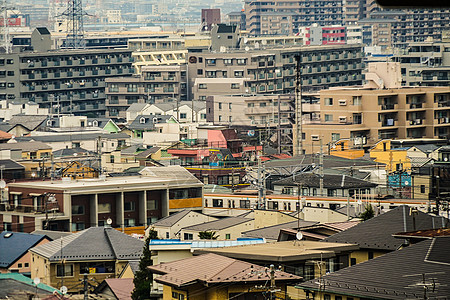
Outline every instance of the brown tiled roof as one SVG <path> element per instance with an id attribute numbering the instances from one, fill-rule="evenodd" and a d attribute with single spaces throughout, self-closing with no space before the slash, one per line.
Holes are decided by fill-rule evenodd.
<path id="1" fill-rule="evenodd" d="M 155 266 L 150 266 L 149 269 L 155 273 L 163 275 L 155 278 L 155 281 L 165 284 L 178 287 L 195 283 L 200 282 L 204 284 L 225 283 L 263 282 L 270 280 L 270 276 L 264 267 L 257 265 L 211 253 L 167 263 L 163 263 Z M 275 274 L 276 281 L 289 281 L 296 282 L 301 280 L 301 277 L 284 272 L 278 271 Z"/>
<path id="2" fill-rule="evenodd" d="M 104 280 L 106 281 L 106 282 L 109 287 L 117 298 L 117 299 L 126 300 L 131 300 L 131 294 L 134 288 L 133 279 L 134 278 L 109 278 Z"/>
<path id="3" fill-rule="evenodd" d="M 8 140 L 12 138 L 12 134 L 0 130 L 0 140 Z"/>
<path id="4" fill-rule="evenodd" d="M 450 236 L 450 228 L 441 228 L 437 229 L 423 230 L 408 232 L 403 232 L 392 235 L 395 237 L 404 237 L 425 238 L 430 238 L 430 239 L 437 236 Z"/>

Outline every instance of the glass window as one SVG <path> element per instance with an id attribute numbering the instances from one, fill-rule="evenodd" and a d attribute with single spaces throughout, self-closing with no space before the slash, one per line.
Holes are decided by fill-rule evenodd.
<path id="1" fill-rule="evenodd" d="M 134 211 L 135 209 L 135 202 L 131 202 L 131 201 L 129 202 L 125 202 L 124 205 L 124 210 L 127 211 Z"/>
<path id="2" fill-rule="evenodd" d="M 115 267 L 115 266 L 114 262 L 87 262 L 85 263 L 80 263 L 80 274 L 93 274 L 110 273 L 114 273 Z"/>
<path id="3" fill-rule="evenodd" d="M 213 199 L 213 207 L 223 207 L 223 200 L 221 199 Z"/>
<path id="4" fill-rule="evenodd" d="M 158 201 L 156 200 L 147 200 L 147 210 L 157 210 L 158 208 Z"/>
<path id="5" fill-rule="evenodd" d="M 72 205 L 72 215 L 83 215 L 84 213 L 84 206 L 82 205 Z"/>
<path id="6" fill-rule="evenodd" d="M 184 233 L 184 240 L 193 240 L 193 234 L 189 233 Z"/>
<path id="7" fill-rule="evenodd" d="M 110 213 L 111 211 L 111 203 L 99 203 L 98 206 L 98 213 Z"/>
<path id="8" fill-rule="evenodd" d="M 57 267 L 57 277 L 69 276 L 73 276 L 73 265 L 71 264 L 58 264 Z"/>

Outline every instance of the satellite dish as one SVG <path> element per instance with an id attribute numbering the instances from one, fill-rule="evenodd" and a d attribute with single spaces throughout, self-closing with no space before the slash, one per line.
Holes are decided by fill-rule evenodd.
<path id="1" fill-rule="evenodd" d="M 65 286 L 63 286 L 60 288 L 60 292 L 64 295 L 67 294 L 68 290 L 69 289 Z"/>
<path id="2" fill-rule="evenodd" d="M 106 222 L 109 226 L 110 225 L 112 224 L 112 219 L 110 218 L 108 218 Z"/>
<path id="3" fill-rule="evenodd" d="M 245 51 L 249 51 L 250 49 L 247 45 L 245 48 Z"/>
<path id="4" fill-rule="evenodd" d="M 2 189 L 6 187 L 6 182 L 4 180 L 0 180 L 0 188 Z"/>
<path id="5" fill-rule="evenodd" d="M 298 240 L 302 240 L 303 239 L 303 235 L 301 231 L 298 231 L 296 234 L 296 239 Z"/>
<path id="6" fill-rule="evenodd" d="M 35 277 L 33 281 L 35 285 L 38 285 L 40 283 L 40 279 L 41 278 L 37 277 L 36 278 Z"/>

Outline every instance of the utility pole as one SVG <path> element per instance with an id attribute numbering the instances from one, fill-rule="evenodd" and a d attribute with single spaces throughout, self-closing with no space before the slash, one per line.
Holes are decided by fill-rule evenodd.
<path id="1" fill-rule="evenodd" d="M 319 169 L 320 182 L 319 185 L 320 195 L 323 196 L 323 176 L 324 178 L 323 169 L 323 142 L 321 138 L 320 140 L 320 152 Z"/>
<path id="2" fill-rule="evenodd" d="M 275 299 L 275 293 L 276 289 L 275 280 L 275 268 L 273 264 L 271 264 L 270 267 L 270 299 Z"/>
<path id="3" fill-rule="evenodd" d="M 302 106 L 302 88 L 301 75 L 302 77 L 301 70 L 301 63 L 302 57 L 300 52 L 299 54 L 295 56 L 296 62 L 296 73 L 295 106 L 295 118 L 296 134 L 295 145 L 294 143 L 295 148 L 294 155 L 299 156 L 303 154 L 302 135 L 302 113 L 303 115 Z"/>
<path id="4" fill-rule="evenodd" d="M 83 282 L 84 298 L 82 299 L 87 300 L 88 300 L 88 283 L 87 274 L 83 274 Z"/>

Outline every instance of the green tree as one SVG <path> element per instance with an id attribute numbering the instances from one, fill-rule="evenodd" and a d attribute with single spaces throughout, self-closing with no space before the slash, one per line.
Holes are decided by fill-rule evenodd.
<path id="1" fill-rule="evenodd" d="M 370 219 L 374 217 L 375 213 L 373 208 L 372 205 L 369 204 L 365 206 L 365 211 L 360 214 L 359 217 L 363 219 L 363 221 L 369 220 Z"/>
<path id="2" fill-rule="evenodd" d="M 215 234 L 217 233 L 214 231 L 202 231 L 200 233 L 199 231 L 198 237 L 201 239 L 203 239 L 216 240 L 219 236 Z"/>
<path id="3" fill-rule="evenodd" d="M 149 232 L 149 236 L 145 240 L 145 244 L 143 248 L 143 254 L 140 261 L 139 265 L 139 269 L 136 273 L 133 281 L 134 285 L 134 289 L 132 293 L 132 300 L 139 300 L 150 299 L 151 284 L 153 280 L 152 274 L 147 267 L 152 265 L 151 252 L 149 248 L 149 243 L 151 239 L 157 239 L 157 232 L 151 228 Z"/>

